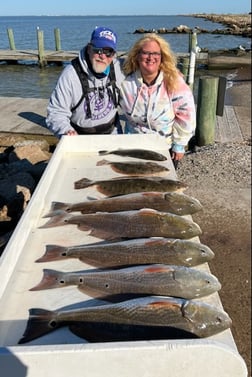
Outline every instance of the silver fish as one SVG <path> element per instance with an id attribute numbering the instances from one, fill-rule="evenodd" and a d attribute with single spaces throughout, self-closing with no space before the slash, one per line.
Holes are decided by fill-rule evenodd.
<path id="1" fill-rule="evenodd" d="M 93 297 L 103 297 L 113 295 L 152 295 L 171 296 L 191 299 L 206 296 L 220 290 L 221 285 L 216 277 L 210 273 L 199 270 L 195 268 L 181 266 L 158 264 L 141 266 L 141 265 L 114 270 L 92 271 L 93 270 L 85 271 L 65 272 L 47 269 L 43 269 L 43 277 L 39 284 L 29 290 L 34 291 L 64 287 L 73 285 L 77 286 L 79 290 Z"/>
<path id="2" fill-rule="evenodd" d="M 226 312 L 212 305 L 197 301 L 170 297 L 148 296 L 115 303 L 93 306 L 87 306 L 83 308 L 68 310 L 61 309 L 53 311 L 43 309 L 35 308 L 30 309 L 28 322 L 23 336 L 18 343 L 23 344 L 53 331 L 63 326 L 68 326 L 72 331 L 80 336 L 85 337 L 85 324 L 93 324 L 95 330 L 95 323 L 100 331 L 99 324 L 105 329 L 109 325 L 121 325 L 145 327 L 147 335 L 149 326 L 168 330 L 176 329 L 188 332 L 197 337 L 203 338 L 211 336 L 230 328 L 231 324 L 231 320 Z M 112 339 L 107 335 L 108 341 Z M 165 334 L 169 337 L 169 331 Z"/>
<path id="3" fill-rule="evenodd" d="M 118 150 L 108 151 L 98 151 L 99 155 L 106 155 L 111 154 L 136 158 L 141 159 L 148 160 L 163 161 L 167 160 L 167 157 L 160 153 L 151 150 L 141 149 L 116 149 Z"/>
<path id="4" fill-rule="evenodd" d="M 109 196 L 121 195 L 126 194 L 146 191 L 177 192 L 183 192 L 188 186 L 184 183 L 180 181 L 159 177 L 144 177 L 129 176 L 125 177 L 117 177 L 110 179 L 106 180 L 91 180 L 87 178 L 83 178 L 79 180 L 74 183 L 74 189 L 81 189 L 96 186 L 96 189 L 103 194 Z"/>
<path id="5" fill-rule="evenodd" d="M 99 161 L 98 161 L 96 165 L 99 166 L 108 165 L 117 173 L 134 176 L 152 175 L 161 174 L 165 174 L 169 172 L 169 170 L 166 166 L 158 164 L 154 162 L 146 161 L 147 162 L 136 161 L 118 162 L 108 161 L 104 159 Z"/>
<path id="6" fill-rule="evenodd" d="M 88 244 L 72 246 L 46 245 L 46 250 L 43 256 L 36 260 L 36 262 L 47 262 L 72 258 L 77 258 L 81 261 L 90 265 L 102 268 L 142 264 L 162 263 L 189 266 L 194 266 L 208 262 L 214 258 L 214 252 L 207 246 L 197 241 L 157 237 L 131 239 L 118 242 L 99 242 Z"/>
<path id="7" fill-rule="evenodd" d="M 59 210 L 57 215 L 51 217 L 49 221 L 39 228 L 46 228 L 71 224 L 77 225 L 80 230 L 87 231 L 91 230 L 90 235 L 100 238 L 107 239 L 130 238 L 155 237 L 168 237 L 186 239 L 199 236 L 202 232 L 198 224 L 187 218 L 166 212 L 161 212 L 151 209 L 142 209 L 134 211 L 126 211 L 107 213 L 109 212 L 101 212 L 79 215 L 73 215 Z"/>
<path id="8" fill-rule="evenodd" d="M 179 215 L 191 215 L 203 209 L 201 203 L 197 199 L 182 193 L 172 192 L 141 192 L 137 193 L 134 193 L 93 200 L 89 200 L 77 203 L 72 203 L 52 202 L 50 212 L 43 217 L 50 217 L 54 215 L 54 211 L 61 210 L 68 212 L 74 212 L 79 211 L 83 213 L 106 212 L 113 212 L 131 210 L 137 210 L 143 208 L 149 208 L 165 212 L 165 211 Z"/>

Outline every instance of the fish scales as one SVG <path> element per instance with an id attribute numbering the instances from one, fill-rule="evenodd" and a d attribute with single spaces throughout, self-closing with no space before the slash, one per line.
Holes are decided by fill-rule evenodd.
<path id="1" fill-rule="evenodd" d="M 197 199 L 183 193 L 171 192 L 153 192 L 145 192 L 133 193 L 103 198 L 102 199 L 88 200 L 82 202 L 74 203 L 52 202 L 50 213 L 43 217 L 53 216 L 53 212 L 59 210 L 63 210 L 67 212 L 74 212 L 79 211 L 83 213 L 90 213 L 103 211 L 106 212 L 115 212 L 120 211 L 135 210 L 143 208 L 149 208 L 165 212 L 165 211 L 179 215 L 191 215 L 203 209 L 201 204 Z"/>
<path id="2" fill-rule="evenodd" d="M 116 172 L 122 174 L 134 176 L 152 175 L 159 174 L 165 174 L 169 172 L 169 170 L 166 166 L 158 164 L 154 162 L 146 161 L 147 162 L 135 161 L 120 162 L 108 161 L 104 159 L 99 161 L 98 161 L 96 165 L 99 166 L 108 165 Z"/>
<path id="3" fill-rule="evenodd" d="M 183 182 L 162 177 L 144 177 L 129 176 L 125 177 L 116 177 L 111 179 L 97 180 L 91 180 L 87 178 L 83 178 L 79 180 L 74 182 L 74 189 L 82 189 L 94 186 L 96 186 L 96 189 L 101 193 L 108 196 L 113 196 L 147 191 L 176 192 L 183 192 L 188 186 Z"/>
<path id="4" fill-rule="evenodd" d="M 85 322 L 90 323 L 104 323 L 132 325 L 166 327 L 170 327 L 187 331 L 201 338 L 211 336 L 225 330 L 231 326 L 231 320 L 226 312 L 214 306 L 205 303 L 192 300 L 182 299 L 170 297 L 151 296 L 147 296 L 111 304 L 107 303 L 97 306 L 87 306 L 83 308 L 68 310 L 61 309 L 53 311 L 37 308 L 33 308 L 29 310 L 29 319 L 23 337 L 19 340 L 19 344 L 25 343 L 51 332 L 63 326 L 68 326 L 71 330 L 71 325 L 75 325 L 82 324 L 82 329 L 81 336 L 85 330 Z"/>
<path id="5" fill-rule="evenodd" d="M 141 266 L 141 265 L 114 270 L 65 272 L 47 269 L 44 269 L 42 281 L 30 290 L 34 291 L 46 289 L 60 288 L 73 285 L 83 292 L 95 297 L 103 297 L 107 295 L 151 295 L 172 296 L 191 299 L 209 295 L 219 290 L 221 286 L 217 278 L 211 274 L 194 268 L 181 266 L 158 264 L 151 264 L 153 265 Z"/>
<path id="6" fill-rule="evenodd" d="M 108 151 L 104 150 L 102 151 L 98 151 L 99 155 L 106 155 L 111 154 L 136 158 L 140 159 L 149 160 L 160 161 L 164 161 L 168 158 L 164 155 L 155 151 L 144 149 L 118 149 L 116 150 Z"/>
<path id="7" fill-rule="evenodd" d="M 153 237 L 147 238 L 131 239 L 118 242 L 98 242 L 89 244 L 69 246 L 53 245 L 46 245 L 45 254 L 35 262 L 47 262 L 72 258 L 76 258 L 85 263 L 98 267 L 111 267 L 144 264 L 160 263 L 190 266 L 195 266 L 209 261 L 214 258 L 214 253 L 209 247 L 199 242 L 188 240 L 169 238 Z"/>
<path id="8" fill-rule="evenodd" d="M 159 237 L 169 237 L 186 239 L 201 235 L 202 232 L 198 224 L 184 217 L 166 212 L 161 212 L 151 209 L 141 209 L 134 211 L 125 211 L 109 213 L 107 212 L 102 212 L 80 215 L 73 215 L 69 214 L 64 211 L 58 211 L 58 215 L 51 217 L 49 221 L 39 228 L 45 228 L 70 224 L 76 224 L 80 230 L 90 231 L 90 234 L 96 237 L 105 239 L 126 238 Z"/>

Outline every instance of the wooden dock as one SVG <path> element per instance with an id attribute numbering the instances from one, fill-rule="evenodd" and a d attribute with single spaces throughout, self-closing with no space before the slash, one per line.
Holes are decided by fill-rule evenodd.
<path id="1" fill-rule="evenodd" d="M 33 138 L 40 138 L 43 136 L 50 139 L 51 137 L 53 142 L 56 138 L 45 126 L 46 108 L 48 103 L 48 99 L 25 98 L 11 97 L 0 97 L 0 111 L 1 115 L 0 122 L 0 136 L 8 134 L 19 135 L 17 134 L 29 136 Z M 233 106 L 225 106 L 223 116 L 216 116 L 215 141 L 220 143 L 233 142 L 241 142 L 244 140 L 241 132 L 239 114 Z"/>
<path id="2" fill-rule="evenodd" d="M 9 49 L 7 50 L 0 50 L 0 62 L 5 62 L 8 64 L 18 64 L 22 62 L 28 62 L 42 66 L 52 63 L 58 64 L 62 64 L 65 62 L 69 62 L 79 54 L 79 51 L 49 50 L 45 50 L 42 57 L 38 50 L 13 50 Z M 246 54 L 241 56 L 219 55 L 214 54 L 206 52 L 198 52 L 196 58 L 196 63 L 205 65 L 213 69 L 229 68 L 232 69 L 238 66 L 251 64 L 251 54 Z M 182 58 L 189 58 L 189 53 L 185 53 L 181 52 L 175 54 L 179 62 Z M 126 53 L 122 51 L 118 51 L 117 54 L 118 57 L 125 57 Z"/>
<path id="3" fill-rule="evenodd" d="M 31 62 L 39 64 L 40 57 L 38 51 L 39 50 L 0 50 L 0 61 L 5 61 L 10 64 L 14 64 L 20 61 Z M 66 61 L 70 61 L 78 55 L 79 51 L 57 51 L 45 50 L 44 52 L 43 59 L 48 63 L 53 63 L 51 62 L 57 63 Z"/>

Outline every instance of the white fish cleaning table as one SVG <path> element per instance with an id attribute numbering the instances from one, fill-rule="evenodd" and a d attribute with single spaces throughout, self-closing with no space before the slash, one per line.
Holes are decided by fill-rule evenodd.
<path id="1" fill-rule="evenodd" d="M 167 161 L 159 162 L 170 169 L 167 178 L 177 179 L 175 171 L 164 139 L 156 135 L 90 135 L 84 136 L 62 137 L 33 195 L 0 260 L 0 274 L 1 278 L 0 293 L 0 360 L 1 370 L 10 377 L 41 377 L 45 375 L 67 377 L 78 377 L 81 371 L 89 377 L 97 377 L 103 375 L 111 377 L 153 376 L 192 377 L 247 377 L 247 367 L 239 354 L 230 329 L 208 338 L 200 339 L 188 339 L 102 343 L 89 343 L 71 333 L 67 327 L 60 329 L 23 345 L 17 344 L 26 329 L 29 309 L 37 307 L 51 310 L 74 305 L 82 301 L 87 301 L 92 299 L 72 286 L 61 289 L 55 289 L 33 292 L 28 290 L 40 282 L 44 268 L 68 271 L 91 269 L 92 267 L 73 259 L 55 262 L 35 263 L 44 253 L 46 244 L 57 244 L 67 246 L 89 243 L 100 241 L 73 225 L 44 229 L 38 228 L 48 220 L 42 217 L 49 212 L 52 200 L 72 203 L 86 200 L 90 197 L 104 197 L 93 187 L 78 190 L 74 189 L 74 182 L 85 177 L 96 180 L 122 176 L 113 171 L 109 165 L 97 167 L 96 163 L 104 157 L 97 154 L 98 150 L 108 150 L 138 148 L 154 150 L 167 156 Z M 218 292 L 199 299 L 222 308 Z M 106 159 L 113 161 L 125 161 L 127 158 L 109 154 Z M 210 272 L 207 263 L 196 267 Z"/>

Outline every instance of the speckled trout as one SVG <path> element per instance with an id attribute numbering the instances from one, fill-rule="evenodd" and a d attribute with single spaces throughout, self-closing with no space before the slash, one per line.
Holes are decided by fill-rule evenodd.
<path id="1" fill-rule="evenodd" d="M 149 160 L 159 161 L 163 161 L 167 160 L 167 157 L 162 154 L 152 150 L 140 149 L 119 149 L 115 150 L 109 151 L 104 150 L 102 151 L 98 151 L 99 155 L 106 155 L 111 154 L 136 158 L 140 159 Z"/>
<path id="2" fill-rule="evenodd" d="M 88 200 L 76 203 L 72 203 L 52 202 L 50 212 L 43 217 L 49 217 L 54 215 L 54 210 L 63 210 L 67 212 L 75 212 L 79 211 L 83 213 L 106 212 L 112 212 L 132 210 L 137 210 L 143 208 L 151 208 L 160 211 L 173 213 L 179 215 L 191 215 L 199 211 L 203 208 L 199 200 L 183 193 L 169 192 L 141 192 L 135 193 L 110 197 L 106 197 L 101 199 Z"/>
<path id="3" fill-rule="evenodd" d="M 54 245 L 46 245 L 45 254 L 35 262 L 47 262 L 67 259 L 70 258 L 76 258 L 83 262 L 100 268 L 144 264 L 162 263 L 189 266 L 194 266 L 208 262 L 214 258 L 214 252 L 207 246 L 199 242 L 188 240 L 158 237 L 151 237 L 147 238 L 131 239 L 117 242 L 102 241 L 88 244 L 68 246 Z"/>
<path id="4" fill-rule="evenodd" d="M 55 216 L 51 217 L 49 221 L 39 228 L 46 228 L 58 226 L 74 224 L 77 225 L 80 230 L 86 231 L 90 231 L 90 235 L 98 238 L 107 239 L 130 238 L 155 237 L 167 237 L 185 239 L 189 239 L 193 237 L 198 236 L 202 233 L 199 225 L 191 220 L 184 217 L 166 212 L 161 212 L 151 209 L 140 209 L 140 210 L 113 212 L 98 212 L 89 214 L 75 215 L 70 214 L 64 211 L 59 211 Z"/>
<path id="5" fill-rule="evenodd" d="M 93 332 L 93 339 L 106 338 L 106 341 L 123 340 L 131 340 L 130 336 L 135 332 L 134 338 L 138 337 L 141 340 L 141 332 L 145 339 L 149 337 L 156 339 L 162 333 L 164 337 L 169 338 L 169 332 L 173 333 L 174 329 L 191 334 L 191 337 L 196 337 L 203 338 L 211 336 L 230 328 L 231 324 L 231 320 L 227 313 L 218 307 L 194 300 L 190 300 L 178 298 L 154 296 L 148 296 L 115 303 L 92 306 L 88 306 L 71 310 L 61 309 L 53 311 L 37 308 L 33 308 L 29 310 L 29 319 L 23 337 L 19 340 L 19 344 L 25 343 L 49 333 L 63 326 L 68 326 L 73 333 L 84 338 L 88 337 L 92 340 L 92 331 L 89 330 L 91 325 Z M 100 334 L 95 333 L 96 326 Z M 155 335 L 155 326 L 157 335 Z M 134 331 L 129 330 L 133 328 Z"/>
<path id="6" fill-rule="evenodd" d="M 105 159 L 98 161 L 96 165 L 98 166 L 109 165 L 112 169 L 114 171 L 117 173 L 126 175 L 137 176 L 143 176 L 162 175 L 166 174 L 170 171 L 169 170 L 166 166 L 159 164 L 155 162 L 148 161 L 142 162 L 144 161 L 130 161 L 124 162 L 116 161 L 109 161 Z"/>
<path id="7" fill-rule="evenodd" d="M 128 176 L 124 177 L 116 177 L 111 179 L 99 180 L 91 180 L 87 178 L 83 178 L 75 182 L 74 183 L 74 189 L 82 189 L 87 188 L 92 186 L 96 186 L 96 189 L 101 193 L 108 196 L 122 195 L 137 192 L 149 191 L 174 192 L 183 192 L 188 186 L 184 183 L 180 181 L 176 180 L 169 179 L 162 177 L 145 177 Z"/>
<path id="8" fill-rule="evenodd" d="M 215 276 L 207 272 L 190 267 L 172 265 L 156 264 L 142 266 L 141 265 L 113 270 L 94 270 L 66 272 L 48 269 L 44 269 L 42 280 L 37 285 L 30 289 L 32 291 L 65 287 L 75 285 L 80 291 L 93 297 L 103 297 L 113 295 L 151 295 L 172 296 L 190 299 L 206 296 L 220 290 L 221 285 Z"/>

